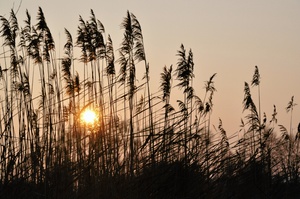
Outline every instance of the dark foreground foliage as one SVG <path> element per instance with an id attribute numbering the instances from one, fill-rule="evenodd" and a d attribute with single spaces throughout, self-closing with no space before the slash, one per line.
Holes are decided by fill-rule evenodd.
<path id="1" fill-rule="evenodd" d="M 208 180 L 204 174 L 200 171 L 198 165 L 185 166 L 183 162 L 175 162 L 173 163 L 160 163 L 150 168 L 145 168 L 142 173 L 135 177 L 131 177 L 122 175 L 118 176 L 88 176 L 86 181 L 76 189 L 72 186 L 72 182 L 67 183 L 65 179 L 61 179 L 61 176 L 67 176 L 64 170 L 57 170 L 52 172 L 49 181 L 38 184 L 33 184 L 21 179 L 12 182 L 6 185 L 1 185 L 1 198 L 30 198 L 34 199 L 45 198 L 116 198 L 128 199 L 151 198 L 163 199 L 206 198 L 276 198 L 299 198 L 299 183 L 295 182 L 287 183 L 283 183 L 276 175 L 272 185 L 266 182 L 269 176 L 262 173 L 261 165 L 257 163 L 252 163 L 234 175 L 223 176 L 215 180 Z"/>

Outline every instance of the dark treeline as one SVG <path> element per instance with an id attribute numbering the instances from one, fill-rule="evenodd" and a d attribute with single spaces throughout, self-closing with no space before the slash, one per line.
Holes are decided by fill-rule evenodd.
<path id="1" fill-rule="evenodd" d="M 41 7 L 39 8 L 36 19 L 33 21 L 29 12 L 21 27 L 13 10 L 8 18 L 0 16 L 2 46 L 0 73 L 0 198 L 199 198 L 299 198 L 299 146 L 300 124 L 297 132 L 292 132 L 293 109 L 296 105 L 293 96 L 286 109 L 292 119 L 289 128 L 277 124 L 275 104 L 271 119 L 267 119 L 260 102 L 260 88 L 261 80 L 259 69 L 256 65 L 251 83 L 244 82 L 243 114 L 239 134 L 228 138 L 221 119 L 215 127 L 211 122 L 211 116 L 213 109 L 213 97 L 216 90 L 214 83 L 216 73 L 205 81 L 203 96 L 197 96 L 194 86 L 194 72 L 193 52 L 181 45 L 176 55 L 178 62 L 173 65 L 164 67 L 160 74 L 160 91 L 151 92 L 149 72 L 152 66 L 146 58 L 145 48 L 141 26 L 135 15 L 128 11 L 121 24 L 124 39 L 116 50 L 111 38 L 92 10 L 89 19 L 85 20 L 80 16 L 75 37 L 66 29 L 63 58 L 57 57 L 55 43 Z M 85 123 L 80 116 L 87 109 L 96 110 L 97 120 L 92 123 Z M 180 89 L 182 95 L 175 106 L 171 105 L 172 89 Z M 252 87 L 258 94 L 258 100 L 254 102 L 250 91 Z M 144 77 L 139 80 L 136 75 L 136 70 L 143 71 Z"/>

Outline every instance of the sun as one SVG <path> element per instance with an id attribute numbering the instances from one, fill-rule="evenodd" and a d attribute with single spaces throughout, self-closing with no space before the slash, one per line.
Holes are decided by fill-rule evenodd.
<path id="1" fill-rule="evenodd" d="M 81 115 L 81 120 L 87 124 L 93 124 L 95 122 L 97 117 L 95 111 L 88 109 L 86 109 Z"/>

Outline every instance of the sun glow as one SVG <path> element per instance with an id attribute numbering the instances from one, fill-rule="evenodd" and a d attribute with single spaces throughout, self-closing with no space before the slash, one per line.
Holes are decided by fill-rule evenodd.
<path id="1" fill-rule="evenodd" d="M 87 124 L 93 124 L 96 120 L 97 117 L 95 111 L 88 109 L 84 111 L 81 115 L 81 120 Z"/>

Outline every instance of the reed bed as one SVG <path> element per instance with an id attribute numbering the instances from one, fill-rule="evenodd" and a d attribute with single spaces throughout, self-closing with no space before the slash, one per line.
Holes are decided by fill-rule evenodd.
<path id="1" fill-rule="evenodd" d="M 119 47 L 115 50 L 112 39 L 92 10 L 88 21 L 79 16 L 77 32 L 74 39 L 69 31 L 65 30 L 66 39 L 63 57 L 57 57 L 55 43 L 48 26 L 42 8 L 38 8 L 37 19 L 33 21 L 29 12 L 22 27 L 12 10 L 8 18 L 1 16 L 1 38 L 2 45 L 0 75 L 0 198 L 178 198 L 299 198 L 299 146 L 300 124 L 296 133 L 292 133 L 292 122 L 289 130 L 277 123 L 275 105 L 271 120 L 267 120 L 266 114 L 261 115 L 260 97 L 257 103 L 251 97 L 251 87 L 257 87 L 260 96 L 260 78 L 259 69 L 256 65 L 251 86 L 245 81 L 243 106 L 245 116 L 241 122 L 240 136 L 228 137 L 221 120 L 216 126 L 211 123 L 211 114 L 213 110 L 213 97 L 216 90 L 214 84 L 216 73 L 205 82 L 204 97 L 197 96 L 193 86 L 194 74 L 193 52 L 181 45 L 176 55 L 178 61 L 175 66 L 164 67 L 160 75 L 161 83 L 159 92 L 151 92 L 149 73 L 151 66 L 146 58 L 142 29 L 137 17 L 128 11 L 121 25 L 124 37 Z M 95 110 L 97 118 L 91 123 L 87 123 L 82 120 L 82 113 L 88 109 Z M 177 105 L 170 105 L 172 89 L 181 89 L 184 100 L 177 100 Z M 292 115 L 293 109 L 296 105 L 293 96 L 286 109 Z M 138 80 L 136 76 L 136 69 L 144 70 L 145 78 Z"/>

